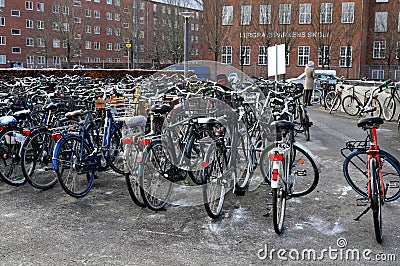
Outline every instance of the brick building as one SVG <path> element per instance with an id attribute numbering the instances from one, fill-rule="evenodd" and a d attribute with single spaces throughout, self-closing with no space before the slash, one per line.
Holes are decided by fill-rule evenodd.
<path id="1" fill-rule="evenodd" d="M 17 0 L 0 0 L 0 67 L 54 68 L 69 67 L 78 64 L 89 65 L 95 67 L 127 67 L 129 62 L 130 68 L 135 67 L 149 68 L 183 61 L 184 18 L 179 14 L 183 11 L 193 11 L 193 17 L 189 19 L 190 24 L 189 31 L 189 59 L 199 59 L 201 29 L 200 24 L 201 10 L 183 7 L 179 0 L 166 2 L 175 4 L 166 4 L 159 1 L 139 0 L 56 0 L 52 1 L 36 0 L 29 1 Z"/>
<path id="2" fill-rule="evenodd" d="M 218 34 L 210 35 L 211 43 L 212 50 L 208 49 L 205 53 L 208 59 L 235 66 L 250 75 L 267 76 L 267 47 L 277 44 L 286 44 L 286 77 L 295 77 L 304 71 L 304 66 L 310 60 L 314 61 L 317 69 L 335 69 L 338 75 L 353 78 L 367 77 L 373 79 L 400 79 L 399 43 L 400 39 L 400 1 L 390 0 L 349 0 L 343 1 L 321 0 L 288 0 L 284 1 L 272 0 L 218 0 L 204 2 L 203 12 L 213 19 L 204 22 L 205 33 L 214 32 Z"/>

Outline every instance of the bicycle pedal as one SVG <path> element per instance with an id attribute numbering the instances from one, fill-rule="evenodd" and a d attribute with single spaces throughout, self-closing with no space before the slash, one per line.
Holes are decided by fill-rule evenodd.
<path id="1" fill-rule="evenodd" d="M 400 186 L 400 182 L 398 181 L 389 181 L 388 188 L 399 188 Z"/>
<path id="2" fill-rule="evenodd" d="M 357 205 L 358 206 L 366 206 L 370 203 L 369 202 L 367 198 L 359 198 L 361 199 L 356 199 Z"/>

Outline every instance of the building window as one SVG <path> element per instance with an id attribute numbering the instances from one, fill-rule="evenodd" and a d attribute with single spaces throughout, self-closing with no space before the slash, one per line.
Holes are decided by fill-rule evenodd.
<path id="1" fill-rule="evenodd" d="M 53 39 L 53 48 L 60 48 L 60 40 L 58 39 Z"/>
<path id="2" fill-rule="evenodd" d="M 106 50 L 107 50 L 111 51 L 112 49 L 112 45 L 113 47 L 112 43 L 106 43 Z"/>
<path id="3" fill-rule="evenodd" d="M 25 6 L 26 10 L 33 10 L 33 2 L 31 1 L 25 1 Z"/>
<path id="4" fill-rule="evenodd" d="M 266 46 L 259 46 L 258 53 L 258 65 L 267 65 L 267 51 L 268 47 Z"/>
<path id="5" fill-rule="evenodd" d="M 15 54 L 21 54 L 21 48 L 19 47 L 12 47 L 12 53 Z"/>
<path id="6" fill-rule="evenodd" d="M 53 4 L 52 8 L 52 12 L 55 13 L 59 13 L 60 11 L 60 6 L 58 5 Z"/>
<path id="7" fill-rule="evenodd" d="M 11 29 L 11 34 L 14 35 L 21 35 L 21 33 L 20 29 Z"/>
<path id="8" fill-rule="evenodd" d="M 63 31 L 68 32 L 70 28 L 69 25 L 69 23 L 63 23 Z"/>
<path id="9" fill-rule="evenodd" d="M 310 56 L 310 46 L 299 46 L 298 49 L 298 66 L 304 66 L 308 63 Z"/>
<path id="10" fill-rule="evenodd" d="M 73 3 L 74 7 L 75 6 L 81 7 L 81 1 L 79 0 L 74 0 Z"/>
<path id="11" fill-rule="evenodd" d="M 325 67 L 330 65 L 330 53 L 331 47 L 329 46 L 320 46 L 318 50 L 318 66 L 321 67 Z"/>
<path id="12" fill-rule="evenodd" d="M 112 20 L 112 13 L 110 12 L 106 12 L 106 19 L 108 20 Z"/>
<path id="13" fill-rule="evenodd" d="M 223 6 L 222 13 L 222 25 L 233 25 L 233 6 Z"/>
<path id="14" fill-rule="evenodd" d="M 92 26 L 90 25 L 86 25 L 85 28 L 85 33 L 91 33 L 92 31 Z"/>
<path id="15" fill-rule="evenodd" d="M 242 5 L 241 8 L 241 25 L 250 25 L 251 23 L 251 5 Z"/>
<path id="16" fill-rule="evenodd" d="M 291 12 L 291 4 L 280 4 L 279 7 L 279 24 L 290 24 Z"/>
<path id="17" fill-rule="evenodd" d="M 143 39 L 145 36 L 145 35 L 144 31 L 140 31 L 139 36 L 139 38 Z"/>
<path id="18" fill-rule="evenodd" d="M 371 78 L 375 80 L 379 80 L 377 79 L 381 80 L 384 79 L 384 70 L 380 69 L 372 69 L 371 72 Z"/>
<path id="19" fill-rule="evenodd" d="M 26 19 L 26 28 L 33 28 L 33 24 L 34 24 L 33 20 L 29 19 Z"/>
<path id="20" fill-rule="evenodd" d="M 341 22 L 344 23 L 354 23 L 354 13 L 355 3 L 353 2 L 344 2 L 343 4 L 342 2 L 342 7 Z"/>
<path id="21" fill-rule="evenodd" d="M 90 50 L 88 49 L 92 49 L 92 42 L 90 41 L 86 41 L 85 44 L 85 49 Z"/>
<path id="22" fill-rule="evenodd" d="M 100 46 L 101 46 L 100 42 L 94 42 L 94 50 L 100 50 Z"/>
<path id="23" fill-rule="evenodd" d="M 5 7 L 5 0 L 0 0 L 0 7 Z"/>
<path id="24" fill-rule="evenodd" d="M 222 48 L 222 52 L 221 59 L 222 59 L 221 63 L 224 64 L 232 64 L 232 46 L 223 46 Z"/>
<path id="25" fill-rule="evenodd" d="M 58 31 L 60 30 L 60 24 L 56 22 L 53 22 L 53 30 Z"/>
<path id="26" fill-rule="evenodd" d="M 123 28 L 129 28 L 129 23 L 123 23 Z"/>
<path id="27" fill-rule="evenodd" d="M 40 64 L 45 64 L 45 57 L 43 56 L 38 56 L 37 59 L 37 63 Z"/>
<path id="28" fill-rule="evenodd" d="M 53 59 L 53 63 L 55 66 L 59 66 L 61 63 L 61 58 L 58 56 L 54 56 Z"/>
<path id="29" fill-rule="evenodd" d="M 69 6 L 62 6 L 62 13 L 65 15 L 69 15 L 70 10 Z"/>
<path id="30" fill-rule="evenodd" d="M 300 4 L 299 11 L 299 24 L 311 24 L 311 7 L 312 7 L 311 3 L 307 3 L 303 4 Z"/>
<path id="31" fill-rule="evenodd" d="M 34 39 L 32 38 L 26 38 L 26 46 L 28 46 L 33 47 L 34 45 Z"/>
<path id="32" fill-rule="evenodd" d="M 375 32 L 387 32 L 387 28 L 388 12 L 376 12 L 375 15 L 375 26 L 374 28 Z"/>
<path id="33" fill-rule="evenodd" d="M 120 17 L 121 17 L 119 13 L 115 13 L 114 16 L 114 20 L 116 21 L 120 21 Z"/>
<path id="34" fill-rule="evenodd" d="M 116 28 L 114 32 L 115 32 L 115 36 L 120 36 L 121 34 L 121 29 L 120 28 Z M 144 31 L 141 31 L 139 37 L 140 38 L 144 38 Z M 142 35 L 143 33 L 143 37 L 141 37 Z"/>
<path id="35" fill-rule="evenodd" d="M 20 17 L 20 10 L 11 10 L 11 16 Z"/>
<path id="36" fill-rule="evenodd" d="M 37 3 L 37 11 L 42 12 L 44 12 L 44 3 Z"/>
<path id="37" fill-rule="evenodd" d="M 85 9 L 85 16 L 87 17 L 91 17 L 92 13 L 92 10 L 88 9 Z"/>
<path id="38" fill-rule="evenodd" d="M 112 0 L 106 0 L 106 3 L 110 5 L 112 5 Z"/>
<path id="39" fill-rule="evenodd" d="M 240 65 L 250 65 L 250 46 L 241 46 L 240 49 Z"/>
<path id="40" fill-rule="evenodd" d="M 43 38 L 37 38 L 37 46 L 40 47 L 45 47 L 45 39 Z"/>
<path id="41" fill-rule="evenodd" d="M 7 61 L 6 56 L 7 55 L 0 55 L 0 64 L 6 64 Z"/>
<path id="42" fill-rule="evenodd" d="M 399 11 L 398 18 L 398 32 L 400 32 L 400 13 Z"/>
<path id="43" fill-rule="evenodd" d="M 145 22 L 145 18 L 144 17 L 140 17 L 139 19 L 139 23 L 142 24 L 146 23 Z"/>
<path id="44" fill-rule="evenodd" d="M 320 8 L 320 23 L 323 24 L 328 24 L 332 23 L 333 7 L 333 3 L 321 3 Z"/>
<path id="45" fill-rule="evenodd" d="M 33 65 L 34 63 L 34 56 L 27 56 L 27 65 Z"/>
<path id="46" fill-rule="evenodd" d="M 385 58 L 386 46 L 386 41 L 374 41 L 373 48 L 373 59 L 383 59 Z"/>
<path id="47" fill-rule="evenodd" d="M 94 18 L 100 18 L 100 11 L 98 10 L 94 10 Z"/>
<path id="48" fill-rule="evenodd" d="M 121 45 L 119 43 L 115 43 L 114 46 L 114 50 L 116 51 L 120 51 L 121 49 Z"/>
<path id="49" fill-rule="evenodd" d="M 42 20 L 37 20 L 37 29 L 44 29 L 44 21 Z"/>
<path id="50" fill-rule="evenodd" d="M 79 24 L 81 24 L 81 18 L 79 17 L 74 17 L 74 23 Z"/>
<path id="51" fill-rule="evenodd" d="M 5 26 L 6 22 L 6 21 L 5 17 L 0 17 L 0 26 Z"/>
<path id="52" fill-rule="evenodd" d="M 396 46 L 396 50 L 395 55 L 396 53 L 396 59 L 400 59 L 400 41 L 397 41 Z"/>
<path id="53" fill-rule="evenodd" d="M 106 31 L 106 35 L 108 35 L 108 36 L 113 34 L 113 32 L 112 28 L 108 27 L 107 27 Z"/>
<path id="54" fill-rule="evenodd" d="M 6 36 L 0 36 L 0 45 L 6 45 Z"/>
<path id="55" fill-rule="evenodd" d="M 94 26 L 94 34 L 100 34 L 100 26 Z"/>
<path id="56" fill-rule="evenodd" d="M 352 65 L 352 46 L 342 46 L 340 47 L 340 51 L 339 66 L 342 67 L 351 67 Z"/>
<path id="57" fill-rule="evenodd" d="M 115 5 L 116 6 L 120 6 L 120 0 L 116 0 L 114 1 Z"/>

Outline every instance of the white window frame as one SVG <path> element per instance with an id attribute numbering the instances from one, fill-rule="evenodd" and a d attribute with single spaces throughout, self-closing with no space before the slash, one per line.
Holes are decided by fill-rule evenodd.
<path id="1" fill-rule="evenodd" d="M 223 6 L 222 11 L 222 24 L 223 26 L 228 25 L 233 25 L 233 6 Z"/>
<path id="2" fill-rule="evenodd" d="M 240 9 L 240 13 L 241 25 L 251 25 L 251 18 L 252 6 L 250 5 L 241 5 Z"/>
<path id="3" fill-rule="evenodd" d="M 305 66 L 310 60 L 310 46 L 298 46 L 298 60 L 297 66 Z"/>
<path id="4" fill-rule="evenodd" d="M 28 37 L 26 39 L 26 46 L 30 47 L 34 47 L 34 38 Z"/>
<path id="5" fill-rule="evenodd" d="M 340 46 L 339 63 L 339 67 L 352 67 L 353 55 L 353 50 L 352 46 Z M 348 58 L 350 58 L 349 66 L 348 63 Z"/>
<path id="6" fill-rule="evenodd" d="M 20 10 L 11 10 L 11 16 L 16 17 L 20 17 Z"/>
<path id="7" fill-rule="evenodd" d="M 279 24 L 282 25 L 289 25 L 291 22 L 291 4 L 279 4 Z"/>
<path id="8" fill-rule="evenodd" d="M 94 46 L 93 44 L 94 50 L 100 50 L 101 48 L 101 43 L 99 42 L 94 42 Z"/>
<path id="9" fill-rule="evenodd" d="M 344 2 L 343 1 L 342 6 L 341 23 L 345 24 L 349 24 L 354 23 L 354 22 L 355 2 Z"/>
<path id="10" fill-rule="evenodd" d="M 86 41 L 85 44 L 85 49 L 88 50 L 92 49 L 92 42 L 90 41 Z"/>
<path id="11" fill-rule="evenodd" d="M 94 10 L 94 18 L 100 18 L 101 16 L 101 12 L 98 10 Z"/>
<path id="12" fill-rule="evenodd" d="M 21 54 L 21 50 L 22 51 L 21 47 L 12 47 L 12 54 Z"/>
<path id="13" fill-rule="evenodd" d="M 6 45 L 6 36 L 0 36 L 0 45 Z"/>
<path id="14" fill-rule="evenodd" d="M 37 4 L 36 2 L 36 10 L 39 12 L 44 12 L 44 3 L 42 3 L 38 2 Z"/>
<path id="15" fill-rule="evenodd" d="M 325 61 L 326 57 L 330 63 L 331 59 L 331 46 L 320 46 L 318 49 L 318 66 L 321 67 L 326 67 L 330 65 L 328 62 L 328 65 Z"/>
<path id="16" fill-rule="evenodd" d="M 0 55 L 0 64 L 3 65 L 7 63 L 7 56 L 5 55 Z"/>
<path id="17" fill-rule="evenodd" d="M 320 23 L 323 24 L 330 24 L 332 23 L 333 13 L 333 3 L 321 3 L 320 8 Z"/>
<path id="18" fill-rule="evenodd" d="M 375 12 L 375 19 L 374 32 L 387 32 L 388 14 L 388 12 L 384 11 L 382 12 Z"/>
<path id="19" fill-rule="evenodd" d="M 310 3 L 301 3 L 299 7 L 299 24 L 311 24 L 312 12 L 312 4 Z"/>
<path id="20" fill-rule="evenodd" d="M 25 9 L 28 10 L 33 10 L 33 2 L 31 1 L 25 1 Z"/>
<path id="21" fill-rule="evenodd" d="M 60 48 L 61 47 L 61 43 L 59 39 L 53 39 L 53 48 Z"/>
<path id="22" fill-rule="evenodd" d="M 386 49 L 386 41 L 374 41 L 373 44 L 373 59 L 385 59 Z"/>
<path id="23" fill-rule="evenodd" d="M 250 46 L 240 46 L 239 63 L 239 65 L 248 66 L 250 65 L 250 57 L 251 53 Z"/>
<path id="24" fill-rule="evenodd" d="M 17 35 L 21 35 L 21 30 L 16 28 L 12 28 L 11 31 L 11 35 L 15 35 L 13 36 Z M 15 31 L 15 33 L 12 32 Z M 18 30 L 18 34 L 17 32 Z"/>
<path id="25" fill-rule="evenodd" d="M 4 17 L 0 17 L 0 26 L 5 26 L 6 24 L 6 18 Z"/>
<path id="26" fill-rule="evenodd" d="M 45 56 L 37 56 L 37 64 L 42 65 L 46 64 L 45 63 Z"/>
<path id="27" fill-rule="evenodd" d="M 263 66 L 267 65 L 268 61 L 267 59 L 268 51 L 268 46 L 259 46 L 258 49 L 258 65 Z"/>
<path id="28" fill-rule="evenodd" d="M 382 69 L 372 69 L 371 72 L 371 79 L 378 80 L 383 80 L 385 76 L 385 71 Z"/>
<path id="29" fill-rule="evenodd" d="M 60 5 L 54 4 L 52 6 L 52 13 L 60 13 Z"/>
<path id="30" fill-rule="evenodd" d="M 106 50 L 108 51 L 112 51 L 113 49 L 113 43 L 106 43 Z"/>
<path id="31" fill-rule="evenodd" d="M 98 35 L 101 34 L 101 30 L 100 26 L 94 26 L 94 32 L 93 30 L 94 34 Z"/>
<path id="32" fill-rule="evenodd" d="M 27 55 L 26 58 L 27 65 L 34 65 L 35 63 L 35 57 L 30 55 Z"/>
<path id="33" fill-rule="evenodd" d="M 37 20 L 37 24 L 36 22 L 37 26 L 36 24 L 37 29 L 41 29 L 40 30 L 44 29 L 44 20 Z"/>
<path id="34" fill-rule="evenodd" d="M 37 46 L 40 47 L 45 47 L 45 39 L 43 38 L 37 38 Z"/>
<path id="35" fill-rule="evenodd" d="M 34 21 L 31 19 L 26 19 L 26 28 L 31 29 L 35 28 L 34 27 Z"/>
<path id="36" fill-rule="evenodd" d="M 232 63 L 232 46 L 222 46 L 221 59 L 221 63 L 227 65 L 231 65 Z"/>

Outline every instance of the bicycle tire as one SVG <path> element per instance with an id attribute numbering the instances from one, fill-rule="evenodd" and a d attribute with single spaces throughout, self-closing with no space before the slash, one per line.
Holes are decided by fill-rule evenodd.
<path id="1" fill-rule="evenodd" d="M 379 100 L 375 98 L 373 98 L 371 102 L 371 107 L 374 107 L 375 109 L 374 111 L 370 112 L 363 112 L 362 114 L 366 116 L 378 117 L 382 117 L 382 108 L 381 104 Z"/>
<path id="2" fill-rule="evenodd" d="M 326 95 L 325 100 L 326 107 L 329 111 L 330 114 L 333 111 L 335 111 L 340 107 L 342 99 L 341 98 L 340 94 L 339 94 L 335 91 L 331 91 Z"/>
<path id="3" fill-rule="evenodd" d="M 251 160 L 253 159 L 250 153 L 251 151 L 251 142 L 250 137 L 246 130 L 241 131 L 239 129 L 238 135 L 239 139 L 238 140 L 238 144 L 236 165 L 237 179 L 236 177 L 235 192 L 239 190 L 242 194 L 248 188 L 251 177 L 254 172 L 254 162 Z"/>
<path id="4" fill-rule="evenodd" d="M 136 149 L 133 143 L 132 144 L 128 144 L 124 147 L 126 155 L 126 161 L 128 168 L 128 173 L 124 174 L 129 194 L 132 200 L 137 206 L 145 208 L 146 204 L 143 199 L 140 190 L 140 185 L 138 175 L 139 165 L 142 161 L 142 152 Z"/>
<path id="5" fill-rule="evenodd" d="M 203 175 L 206 183 L 203 187 L 203 198 L 205 209 L 209 217 L 213 219 L 218 219 L 221 215 L 225 197 L 226 189 L 225 190 L 224 175 L 228 174 L 226 170 L 228 166 L 224 157 L 223 150 L 218 146 L 211 145 L 207 153 L 205 161 L 207 166 L 204 168 Z"/>
<path id="6" fill-rule="evenodd" d="M 281 187 L 279 188 L 273 188 L 272 190 L 273 220 L 274 229 L 277 234 L 281 234 L 283 230 L 284 220 L 285 220 L 286 206 L 286 195 L 285 190 Z"/>
<path id="7" fill-rule="evenodd" d="M 35 130 L 30 134 L 22 145 L 20 154 L 21 156 L 21 170 L 28 183 L 33 187 L 39 189 L 48 189 L 53 187 L 57 182 L 57 176 L 52 166 L 52 153 L 55 146 L 55 142 L 52 138 L 52 133 L 45 128 L 41 128 L 36 130 Z"/>
<path id="8" fill-rule="evenodd" d="M 177 174 L 178 169 L 172 165 L 168 158 L 163 146 L 160 140 L 153 140 L 144 150 L 142 162 L 139 167 L 139 177 L 140 191 L 143 201 L 149 209 L 156 211 L 164 209 L 172 193 L 173 183 L 167 179 L 170 174 Z"/>
<path id="9" fill-rule="evenodd" d="M 393 118 L 395 114 L 396 110 L 396 105 L 395 100 L 393 96 L 389 96 L 388 98 L 387 96 L 383 103 L 383 118 L 387 121 L 391 121 Z"/>
<path id="10" fill-rule="evenodd" d="M 291 197 L 298 197 L 306 195 L 310 193 L 315 189 L 318 184 L 319 180 L 319 170 L 315 161 L 310 154 L 300 147 L 295 143 L 293 146 L 293 160 L 291 166 L 290 174 L 294 176 L 294 184 L 292 188 L 288 188 L 291 192 Z M 271 185 L 270 168 L 269 170 L 270 165 L 268 153 L 268 150 L 265 149 L 261 154 L 260 163 L 260 167 L 261 173 L 265 180 L 267 184 Z"/>
<path id="11" fill-rule="evenodd" d="M 360 149 L 350 152 L 346 157 L 343 163 L 343 171 L 344 177 L 346 181 L 355 192 L 364 198 L 368 198 L 367 188 L 368 174 L 365 168 L 367 164 L 367 149 Z M 382 173 L 382 177 L 385 183 L 384 185 L 388 187 L 385 193 L 385 202 L 392 202 L 400 197 L 400 188 L 398 187 L 393 189 L 389 184 L 391 183 L 396 184 L 400 184 L 400 164 L 397 159 L 385 151 L 383 150 L 379 150 L 379 155 L 381 159 L 380 165 Z"/>
<path id="12" fill-rule="evenodd" d="M 121 142 L 122 136 L 121 129 L 116 129 L 118 130 L 113 131 L 110 137 L 110 143 L 109 154 L 106 158 L 107 163 L 111 168 L 113 170 L 118 174 L 124 174 L 124 170 L 123 151 L 123 146 Z"/>
<path id="13" fill-rule="evenodd" d="M 301 123 L 301 127 L 305 136 L 306 140 L 306 141 L 310 141 L 310 122 L 308 114 L 304 106 L 300 108 L 302 109 L 300 119 Z"/>
<path id="14" fill-rule="evenodd" d="M 68 135 L 63 137 L 58 141 L 54 150 L 53 159 L 53 167 L 56 172 L 59 183 L 65 192 L 69 195 L 73 197 L 79 198 L 83 197 L 91 190 L 93 183 L 95 172 L 92 170 L 86 170 L 85 167 L 88 164 L 76 158 L 80 158 L 80 150 L 82 143 L 80 136 L 74 135 Z M 88 145 L 84 142 L 84 154 L 82 155 L 82 159 L 86 159 L 88 155 L 92 153 L 92 152 Z"/>
<path id="15" fill-rule="evenodd" d="M 322 95 L 322 91 L 319 89 L 314 89 L 314 91 L 311 96 L 311 103 L 314 104 L 321 104 Z"/>
<path id="16" fill-rule="evenodd" d="M 360 107 L 361 105 L 362 104 L 358 101 L 359 100 L 351 95 L 347 95 L 347 96 L 343 98 L 342 103 L 342 107 L 345 113 L 351 116 L 356 116 L 360 111 L 359 105 Z"/>
<path id="17" fill-rule="evenodd" d="M 21 164 L 19 152 L 22 145 L 22 141 L 16 139 L 15 134 L 18 134 L 18 136 L 22 136 L 22 128 L 16 127 L 8 127 L 0 132 L 0 152 L 1 156 L 0 169 L 0 178 L 6 183 L 12 186 L 20 186 L 26 183 L 27 181 L 22 172 L 20 165 Z"/>
<path id="18" fill-rule="evenodd" d="M 379 179 L 378 167 L 375 158 L 370 159 L 370 167 L 369 171 L 371 175 L 370 179 L 371 185 L 371 200 L 370 205 L 373 213 L 373 217 L 375 236 L 378 243 L 382 243 L 382 205 L 383 203 L 381 195 L 381 189 Z"/>

